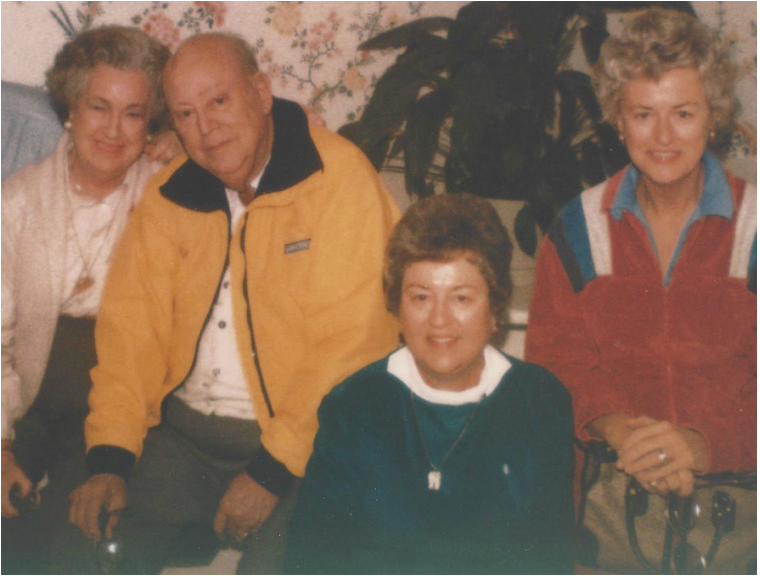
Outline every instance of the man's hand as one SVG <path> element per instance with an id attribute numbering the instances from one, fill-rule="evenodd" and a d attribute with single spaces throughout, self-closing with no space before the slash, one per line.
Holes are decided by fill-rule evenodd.
<path id="1" fill-rule="evenodd" d="M 256 532 L 269 516 L 279 501 L 278 497 L 265 489 L 246 473 L 242 472 L 233 479 L 221 500 L 213 523 L 214 531 L 221 537 L 225 536 L 233 540 L 241 541 L 247 537 L 249 533 Z"/>
<path id="2" fill-rule="evenodd" d="M 24 472 L 18 464 L 11 449 L 2 449 L 1 476 L 2 504 L 2 517 L 7 518 L 19 516 L 18 510 L 11 504 L 10 495 L 14 486 L 18 487 L 22 497 L 26 497 L 31 490 L 33 485 Z"/>
<path id="3" fill-rule="evenodd" d="M 110 514 L 105 529 L 105 537 L 110 540 L 113 536 L 113 530 L 117 523 L 121 512 L 126 507 L 126 483 L 124 479 L 114 474 L 103 473 L 92 476 L 83 484 L 71 493 L 70 502 L 69 523 L 78 526 L 87 537 L 97 542 L 101 539 L 99 516 L 102 510 Z"/>

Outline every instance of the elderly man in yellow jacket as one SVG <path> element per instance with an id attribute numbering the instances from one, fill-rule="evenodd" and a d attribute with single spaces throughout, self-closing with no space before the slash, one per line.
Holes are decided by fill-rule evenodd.
<path id="1" fill-rule="evenodd" d="M 284 529 L 298 478 L 303 475 L 317 427 L 316 411 L 323 396 L 349 374 L 386 353 L 397 343 L 397 327 L 384 308 L 380 281 L 384 246 L 399 213 L 368 160 L 349 142 L 323 128 L 310 128 L 299 105 L 272 97 L 270 86 L 245 41 L 221 33 L 189 38 L 168 63 L 163 80 L 171 118 L 190 158 L 178 158 L 151 180 L 116 252 L 96 330 L 97 358 L 86 428 L 90 479 L 72 494 L 70 519 L 89 539 L 118 538 L 131 565 L 121 570 L 157 573 L 169 544 L 187 522 L 209 522 L 220 537 L 243 542 L 242 571 L 267 573 L 278 572 Z"/>

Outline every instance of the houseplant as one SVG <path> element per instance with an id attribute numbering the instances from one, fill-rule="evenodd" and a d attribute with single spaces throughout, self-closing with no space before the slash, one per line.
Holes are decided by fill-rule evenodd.
<path id="1" fill-rule="evenodd" d="M 640 2 L 474 2 L 464 6 L 454 19 L 439 17 L 421 19 L 392 29 L 361 44 L 359 50 L 406 48 L 378 81 L 373 96 L 359 121 L 342 126 L 340 132 L 358 144 L 378 169 L 404 171 L 407 191 L 413 196 L 431 195 L 437 182 L 443 184 L 447 193 L 467 192 L 488 198 L 525 202 L 515 219 L 514 232 L 521 250 L 533 256 L 538 243 L 537 228 L 545 232 L 559 208 L 585 188 L 597 183 L 623 166 L 629 159 L 614 130 L 603 121 L 588 73 L 569 68 L 568 61 L 573 49 L 579 44 L 589 66 L 597 60 L 602 42 L 607 38 L 607 12 L 637 9 L 653 4 Z M 656 3 L 691 11 L 689 2 Z"/>

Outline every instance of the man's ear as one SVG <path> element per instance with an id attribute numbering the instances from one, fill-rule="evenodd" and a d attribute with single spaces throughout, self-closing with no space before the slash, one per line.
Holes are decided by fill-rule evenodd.
<path id="1" fill-rule="evenodd" d="M 262 109 L 265 114 L 269 114 L 271 111 L 273 102 L 273 98 L 270 81 L 267 75 L 263 71 L 258 71 L 252 75 L 250 80 L 252 88 L 256 91 L 262 104 Z"/>

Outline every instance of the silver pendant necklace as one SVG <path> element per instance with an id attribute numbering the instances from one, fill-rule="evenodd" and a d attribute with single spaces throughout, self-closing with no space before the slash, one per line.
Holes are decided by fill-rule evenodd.
<path id="1" fill-rule="evenodd" d="M 428 483 L 428 490 L 432 491 L 436 491 L 440 490 L 442 481 L 442 474 L 441 470 L 463 438 L 483 400 L 486 396 L 485 395 L 478 401 L 468 417 L 465 424 L 438 466 L 432 460 L 427 443 L 417 413 L 414 395 L 410 389 L 410 395 L 412 411 L 419 435 L 430 469 L 427 475 Z"/>

